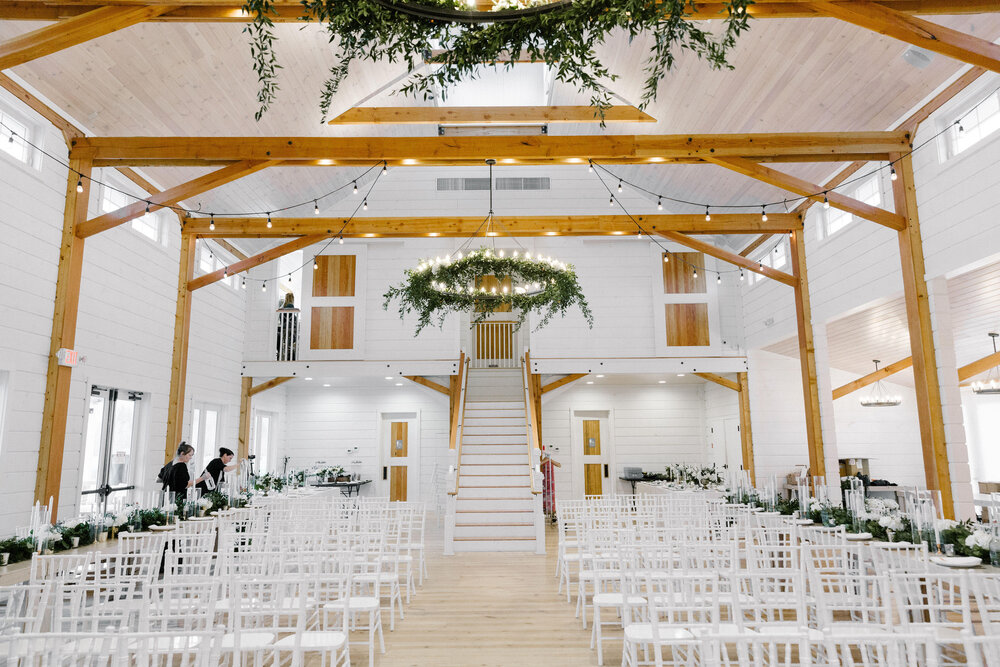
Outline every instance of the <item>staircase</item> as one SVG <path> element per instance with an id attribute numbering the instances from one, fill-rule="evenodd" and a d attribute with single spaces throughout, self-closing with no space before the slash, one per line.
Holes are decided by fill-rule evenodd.
<path id="1" fill-rule="evenodd" d="M 457 484 L 458 494 L 454 497 L 453 530 L 453 551 L 522 551 L 544 553 L 544 538 L 539 538 L 541 522 L 541 496 L 532 493 L 532 465 L 529 461 L 529 445 L 522 375 L 521 369 L 470 369 L 458 455 Z"/>

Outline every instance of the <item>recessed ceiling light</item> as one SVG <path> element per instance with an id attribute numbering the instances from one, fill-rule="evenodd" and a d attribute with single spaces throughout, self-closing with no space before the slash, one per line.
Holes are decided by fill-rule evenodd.
<path id="1" fill-rule="evenodd" d="M 324 383 L 323 386 L 325 387 L 329 387 L 332 386 L 328 383 Z"/>
<path id="2" fill-rule="evenodd" d="M 388 380 L 392 380 L 395 378 L 392 376 L 385 376 L 385 379 Z"/>
<path id="3" fill-rule="evenodd" d="M 683 377 L 686 375 L 682 373 L 681 374 L 677 374 L 677 377 Z"/>
<path id="4" fill-rule="evenodd" d="M 591 385 L 595 383 L 592 381 L 586 381 L 586 384 Z"/>
<path id="5" fill-rule="evenodd" d="M 304 380 L 309 381 L 313 380 L 312 379 L 311 377 L 305 377 Z"/>
<path id="6" fill-rule="evenodd" d="M 664 380 L 659 380 L 658 382 L 659 384 L 663 384 L 667 382 Z"/>
<path id="7" fill-rule="evenodd" d="M 394 386 L 403 386 L 403 383 L 399 382 L 394 384 L 396 385 Z"/>
<path id="8" fill-rule="evenodd" d="M 606 377 L 602 374 L 600 374 L 596 375 L 597 378 L 601 378 Z"/>

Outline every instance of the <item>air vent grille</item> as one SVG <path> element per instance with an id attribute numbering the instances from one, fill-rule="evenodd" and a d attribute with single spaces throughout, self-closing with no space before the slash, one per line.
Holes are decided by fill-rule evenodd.
<path id="1" fill-rule="evenodd" d="M 550 190 L 550 177 L 505 177 L 496 179 L 496 189 L 509 191 L 540 190 Z M 437 178 L 436 183 L 437 191 L 481 191 L 489 189 L 489 178 Z"/>

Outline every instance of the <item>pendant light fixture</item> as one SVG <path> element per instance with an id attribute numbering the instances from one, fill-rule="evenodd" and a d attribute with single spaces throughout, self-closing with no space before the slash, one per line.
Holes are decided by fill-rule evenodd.
<path id="1" fill-rule="evenodd" d="M 863 407 L 892 407 L 900 405 L 902 401 L 901 397 L 897 395 L 890 395 L 880 379 L 875 381 L 871 391 L 868 395 L 862 398 L 860 402 Z M 877 373 L 880 360 L 873 360 Z"/>
<path id="2" fill-rule="evenodd" d="M 1000 364 L 991 367 L 985 380 L 977 381 L 972 383 L 972 389 L 977 394 L 1000 394 Z M 994 356 L 997 351 L 997 338 L 1000 334 L 991 331 L 988 335 L 992 338 Z"/>

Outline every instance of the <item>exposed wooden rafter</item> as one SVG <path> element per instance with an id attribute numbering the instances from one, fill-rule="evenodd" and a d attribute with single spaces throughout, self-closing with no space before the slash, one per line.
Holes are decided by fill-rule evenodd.
<path id="1" fill-rule="evenodd" d="M 282 160 L 284 166 L 372 165 L 385 160 L 389 165 L 416 166 L 481 165 L 486 158 L 496 158 L 502 164 L 586 164 L 588 159 L 607 164 L 649 164 L 701 162 L 708 158 L 742 157 L 755 161 L 821 161 L 886 160 L 889 153 L 909 150 L 910 136 L 905 132 L 874 132 L 724 134 L 694 135 L 603 135 L 452 137 L 84 137 L 73 142 L 71 156 L 93 160 L 96 166 L 177 165 L 202 165 L 241 160 Z"/>
<path id="2" fill-rule="evenodd" d="M 831 206 L 898 231 L 905 228 L 905 221 L 902 216 L 851 198 L 834 191 L 824 191 L 823 187 L 761 165 L 738 158 L 728 158 L 722 159 L 706 158 L 707 161 L 755 179 L 817 201 L 823 201 L 826 196 Z"/>
<path id="3" fill-rule="evenodd" d="M 577 373 L 575 374 L 570 374 L 548 384 L 541 386 L 541 393 L 544 394 L 576 381 L 588 375 L 587 373 Z"/>
<path id="4" fill-rule="evenodd" d="M 786 284 L 795 287 L 798 283 L 797 279 L 792 275 L 747 259 L 739 255 L 683 234 L 674 232 L 656 232 L 664 238 L 724 261 Z"/>
<path id="5" fill-rule="evenodd" d="M 1000 363 L 1000 352 L 997 352 L 966 365 L 958 368 L 958 378 L 960 382 L 964 382 L 986 371 Z"/>
<path id="6" fill-rule="evenodd" d="M 408 376 L 402 376 L 415 383 L 450 397 L 451 391 L 449 388 L 421 376 Z"/>
<path id="7" fill-rule="evenodd" d="M 739 383 L 716 374 L 696 372 L 694 375 L 729 389 L 737 392 L 741 390 Z"/>
<path id="8" fill-rule="evenodd" d="M 838 399 L 860 389 L 908 368 L 912 367 L 912 356 L 907 358 L 897 361 L 855 380 L 833 390 L 832 395 L 834 400 Z"/>
<path id="9" fill-rule="evenodd" d="M 189 290 L 193 291 L 222 280 L 228 276 L 235 275 L 288 254 L 323 241 L 328 235 L 311 235 L 298 238 L 286 243 L 230 265 L 190 280 L 187 284 Z M 185 238 L 195 238 L 189 236 Z"/>
<path id="10" fill-rule="evenodd" d="M 64 140 L 68 146 L 73 139 L 85 136 L 84 132 L 52 109 L 18 83 L 5 74 L 0 73 L 0 86 L 7 90 L 33 110 L 50 122 L 63 134 Z"/>
<path id="11" fill-rule="evenodd" d="M 706 233 L 750 234 L 765 231 L 781 233 L 801 229 L 801 219 L 793 214 L 772 214 L 766 224 L 755 214 L 713 214 L 711 222 L 705 222 L 703 214 L 678 214 L 673 215 L 633 215 L 494 216 L 494 228 L 519 236 L 625 235 L 637 233 L 639 224 L 647 231 L 677 231 L 689 233 Z M 210 229 L 211 220 L 203 217 L 184 219 L 184 233 L 206 238 L 281 237 L 308 234 L 337 235 L 347 218 L 328 218 L 315 216 L 307 218 L 272 218 L 272 226 L 268 229 L 266 219 L 260 217 L 238 218 L 215 218 L 215 230 Z M 356 217 L 343 230 L 344 237 L 466 237 L 482 230 L 483 216 L 434 217 Z"/>
<path id="12" fill-rule="evenodd" d="M 150 195 L 147 201 L 137 201 L 111 212 L 93 218 L 78 226 L 76 233 L 78 237 L 85 238 L 115 227 L 145 214 L 147 210 L 152 211 L 175 204 L 186 198 L 198 195 L 235 180 L 274 165 L 275 161 L 259 160 L 245 160 L 220 169 L 169 189 Z"/>
<path id="13" fill-rule="evenodd" d="M 494 123 L 526 123 L 545 124 L 556 123 L 621 122 L 644 123 L 657 121 L 652 116 L 634 107 L 618 105 L 606 109 L 603 119 L 592 106 L 522 106 L 500 107 L 438 107 L 434 106 L 418 107 L 354 107 L 327 122 L 331 125 L 356 124 L 465 124 L 480 125 Z"/>
<path id="14" fill-rule="evenodd" d="M 98 7 L 73 17 L 63 19 L 58 22 L 10 39 L 0 44 L 0 69 L 7 69 L 142 22 L 175 9 L 175 5 L 163 4 L 115 6 Z"/>
<path id="15" fill-rule="evenodd" d="M 275 377 L 275 378 L 254 386 L 251 386 L 247 393 L 251 397 L 257 394 L 275 387 L 294 379 L 293 377 Z"/>
<path id="16" fill-rule="evenodd" d="M 832 17 L 929 50 L 965 62 L 1000 73 L 1000 46 L 979 38 L 901 12 L 879 3 L 866 1 L 862 2 L 811 2 L 808 6 L 823 15 Z"/>

